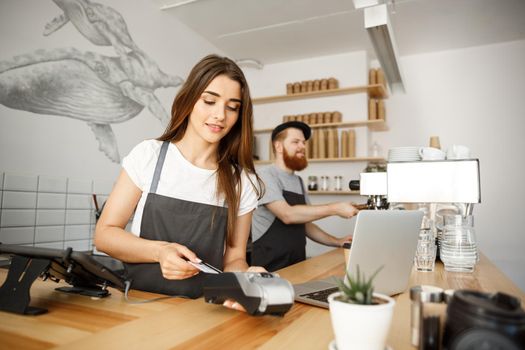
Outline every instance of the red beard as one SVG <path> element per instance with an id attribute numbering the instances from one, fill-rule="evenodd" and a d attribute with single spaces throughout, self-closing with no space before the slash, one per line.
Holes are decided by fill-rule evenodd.
<path id="1" fill-rule="evenodd" d="M 285 150 L 284 149 L 283 156 L 283 160 L 287 168 L 288 168 L 294 171 L 300 171 L 306 168 L 308 164 L 308 160 L 305 156 L 301 157 L 296 156 L 298 155 L 289 155 L 287 151 Z"/>

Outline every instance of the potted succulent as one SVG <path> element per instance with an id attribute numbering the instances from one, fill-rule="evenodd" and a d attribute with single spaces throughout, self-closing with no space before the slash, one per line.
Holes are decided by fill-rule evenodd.
<path id="1" fill-rule="evenodd" d="M 368 280 L 364 274 L 362 274 L 357 266 L 355 276 L 351 276 L 347 271 L 346 281 L 338 280 L 339 292 L 330 295 L 328 299 L 331 318 L 335 336 L 335 343 L 338 350 L 354 349 L 367 350 L 384 350 L 392 318 L 395 301 L 388 296 L 373 292 L 373 279 L 381 269 L 380 267 Z"/>

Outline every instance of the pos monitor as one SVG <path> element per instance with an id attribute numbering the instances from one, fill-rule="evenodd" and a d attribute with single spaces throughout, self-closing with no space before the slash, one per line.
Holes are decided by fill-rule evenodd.
<path id="1" fill-rule="evenodd" d="M 0 288 L 0 310 L 23 314 L 39 314 L 44 313 L 48 310 L 29 306 L 31 286 L 38 276 L 55 282 L 63 280 L 72 286 L 55 288 L 60 291 L 98 297 L 106 297 L 110 294 L 106 287 L 112 287 L 122 290 L 126 288 L 126 281 L 124 277 L 105 266 L 86 253 L 73 251 L 71 247 L 64 250 L 0 244 L 0 254 L 13 255 L 6 280 Z"/>

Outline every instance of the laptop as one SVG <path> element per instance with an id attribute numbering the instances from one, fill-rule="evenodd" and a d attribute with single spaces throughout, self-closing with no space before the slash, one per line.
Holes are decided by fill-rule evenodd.
<path id="1" fill-rule="evenodd" d="M 355 275 L 357 264 L 365 276 L 370 276 L 382 266 L 381 270 L 374 279 L 374 292 L 390 295 L 394 295 L 402 292 L 407 288 L 418 240 L 419 233 L 424 212 L 416 210 L 363 210 L 358 213 L 346 270 Z M 294 285 L 295 301 L 328 308 L 327 296 L 338 290 L 336 279 L 342 276 L 333 276 L 328 278 Z"/>

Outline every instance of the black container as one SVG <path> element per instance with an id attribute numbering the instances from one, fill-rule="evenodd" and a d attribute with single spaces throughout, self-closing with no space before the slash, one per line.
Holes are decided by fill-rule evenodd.
<path id="1" fill-rule="evenodd" d="M 443 350 L 482 350 L 486 349 L 509 350 L 525 350 L 525 311 L 521 308 L 519 299 L 504 293 L 491 294 L 467 290 L 460 290 L 455 292 L 447 308 L 447 317 L 443 340 Z"/>
<path id="2" fill-rule="evenodd" d="M 349 186 L 350 190 L 355 191 L 359 191 L 360 189 L 360 180 L 352 180 L 349 182 Z"/>

